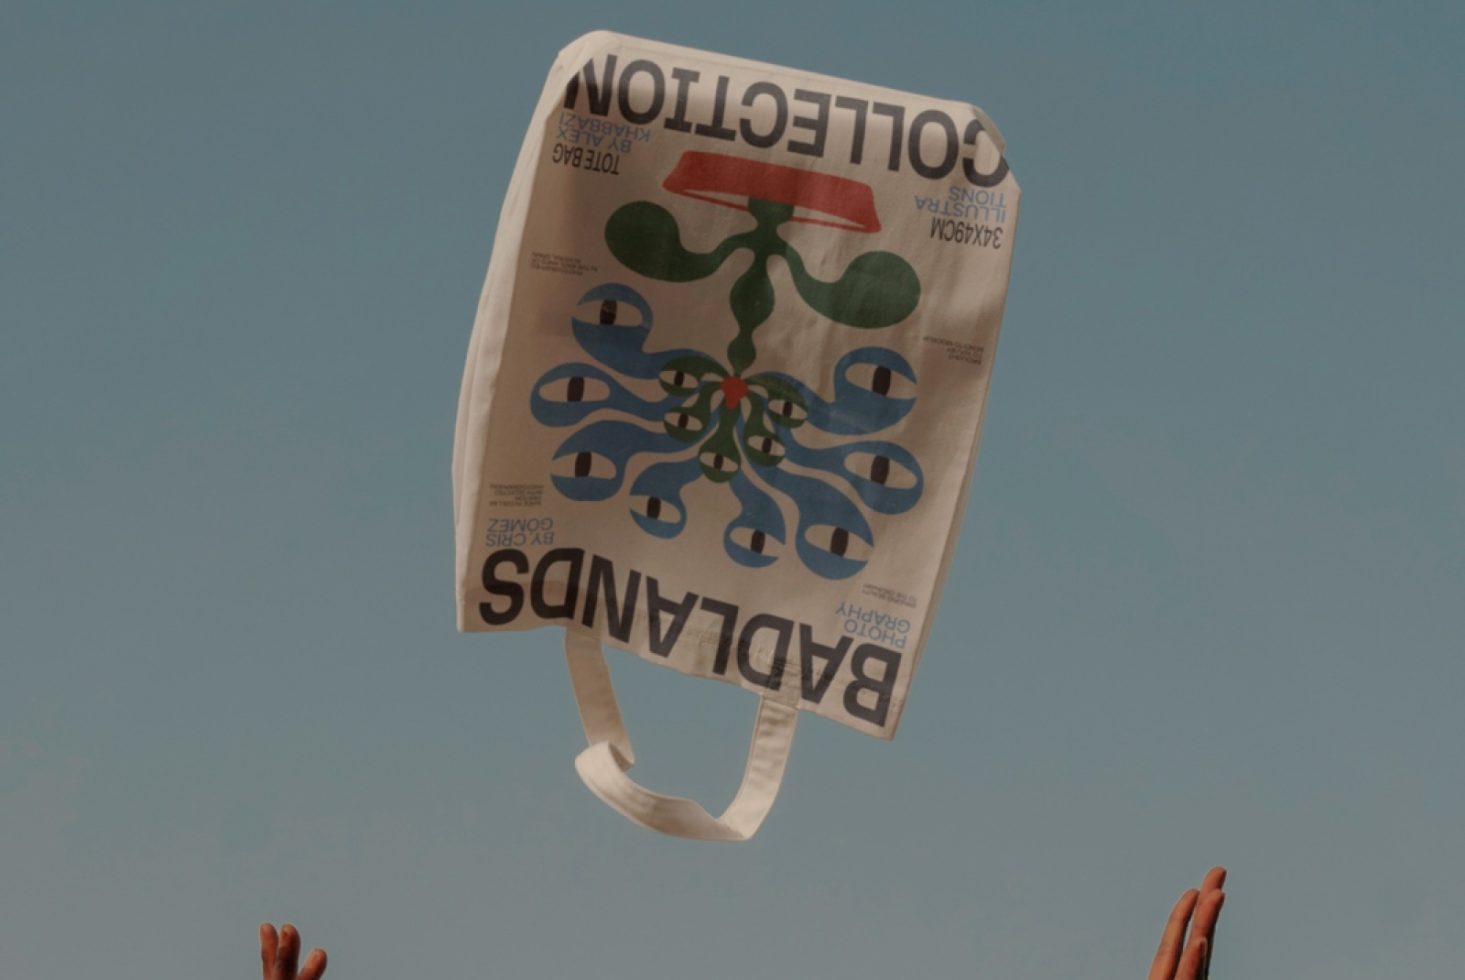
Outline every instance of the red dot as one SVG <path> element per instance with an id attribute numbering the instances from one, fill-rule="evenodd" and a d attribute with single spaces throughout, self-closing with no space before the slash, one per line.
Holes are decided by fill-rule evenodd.
<path id="1" fill-rule="evenodd" d="M 736 409 L 739 403 L 748 391 L 748 385 L 743 379 L 736 377 L 727 377 L 721 383 L 721 389 L 726 407 Z"/>

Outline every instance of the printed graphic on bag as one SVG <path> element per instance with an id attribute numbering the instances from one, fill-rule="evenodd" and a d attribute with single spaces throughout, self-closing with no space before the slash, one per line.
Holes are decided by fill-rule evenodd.
<path id="1" fill-rule="evenodd" d="M 615 35 L 592 34 L 570 45 L 555 64 L 525 141 L 505 205 L 469 353 L 455 451 L 459 627 L 471 631 L 561 625 L 687 673 L 717 679 L 881 737 L 894 735 L 950 559 L 977 445 L 1006 289 L 1019 195 L 995 127 L 973 107 Z"/>
<path id="2" fill-rule="evenodd" d="M 572 318 L 575 338 L 597 364 L 574 362 L 558 365 L 540 378 L 531 400 L 534 417 L 546 426 L 577 426 L 606 409 L 612 417 L 585 424 L 555 449 L 554 457 L 567 463 L 552 476 L 556 488 L 570 500 L 603 501 L 620 492 L 627 469 L 638 454 L 671 457 L 643 468 L 631 488 L 632 517 L 642 530 L 663 540 L 677 537 L 687 526 L 683 488 L 699 478 L 727 485 L 741 507 L 724 531 L 723 550 L 737 564 L 755 568 L 773 564 L 789 541 L 782 512 L 769 490 L 790 499 L 798 516 L 792 544 L 805 567 L 828 579 L 846 579 L 861 570 L 876 541 L 858 503 L 884 514 L 901 514 L 918 503 L 922 480 L 920 464 L 909 451 L 892 442 L 858 439 L 892 426 L 911 410 L 916 398 L 892 390 L 894 381 L 917 382 L 909 362 L 888 347 L 870 346 L 851 351 L 830 367 L 836 396 L 827 402 L 799 378 L 778 370 L 758 370 L 757 331 L 778 329 L 778 298 L 767 265 L 775 255 L 786 262 L 800 300 L 834 322 L 874 331 L 906 319 L 919 301 L 920 286 L 912 267 L 893 252 L 869 251 L 856 257 L 835 282 L 811 276 L 797 250 L 777 232 L 783 223 L 800 220 L 863 233 L 879 229 L 870 187 L 853 181 L 724 155 L 686 152 L 663 184 L 670 191 L 749 212 L 756 227 L 726 238 L 708 253 L 685 249 L 675 215 L 652 201 L 634 201 L 615 210 L 605 228 L 606 245 L 623 266 L 652 279 L 682 284 L 703 281 L 741 250 L 752 254 L 726 299 L 735 333 L 722 360 L 713 352 L 684 349 L 645 350 L 652 340 L 654 316 L 650 303 L 628 284 L 607 282 L 580 297 L 579 307 L 598 305 L 594 322 Z M 664 397 L 654 401 L 639 398 L 618 379 L 658 379 Z M 848 438 L 822 449 L 800 442 L 797 430 L 804 427 Z M 801 475 L 784 461 L 830 474 L 838 483 Z M 647 432 L 645 421 L 661 422 L 663 433 Z"/>

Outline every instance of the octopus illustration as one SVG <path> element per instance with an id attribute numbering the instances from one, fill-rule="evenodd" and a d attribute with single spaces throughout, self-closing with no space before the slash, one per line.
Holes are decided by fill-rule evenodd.
<path id="1" fill-rule="evenodd" d="M 775 295 L 767 267 L 770 257 L 782 258 L 804 304 L 836 323 L 863 330 L 885 329 L 908 317 L 920 299 L 920 283 L 906 260 L 890 252 L 871 251 L 854 258 L 835 282 L 817 279 L 778 229 L 786 222 L 807 222 L 865 234 L 879 229 L 871 189 L 858 181 L 723 155 L 688 151 L 662 185 L 671 192 L 750 213 L 754 228 L 728 237 L 707 253 L 686 249 L 675 216 L 649 200 L 626 204 L 611 215 L 605 229 L 606 244 L 619 263 L 644 277 L 678 284 L 706 279 L 740 249 L 753 253 L 750 267 L 734 282 L 728 302 L 737 330 L 723 357 L 693 349 L 647 350 L 654 324 L 652 306 L 627 283 L 602 283 L 583 294 L 571 319 L 574 338 L 595 363 L 558 364 L 537 380 L 531 396 L 531 414 L 543 426 L 578 427 L 555 451 L 551 477 L 560 494 L 577 501 L 604 501 L 618 495 L 635 456 L 664 456 L 641 469 L 630 486 L 632 520 L 649 535 L 670 540 L 688 524 L 684 490 L 699 479 L 729 487 L 741 510 L 724 528 L 724 552 L 739 565 L 758 569 L 776 563 L 791 543 L 782 508 L 773 495 L 789 498 L 798 517 L 792 547 L 805 567 L 827 579 L 845 579 L 863 569 L 876 543 L 864 510 L 895 516 L 917 505 L 923 489 L 922 469 L 912 453 L 891 441 L 867 438 L 905 419 L 915 405 L 916 375 L 902 355 L 875 344 L 850 350 L 833 365 L 831 398 L 785 371 L 757 368 L 757 332 L 775 316 Z M 802 442 L 797 433 L 806 426 L 825 435 Z M 645 392 L 659 386 L 661 398 L 645 398 L 621 379 Z"/>

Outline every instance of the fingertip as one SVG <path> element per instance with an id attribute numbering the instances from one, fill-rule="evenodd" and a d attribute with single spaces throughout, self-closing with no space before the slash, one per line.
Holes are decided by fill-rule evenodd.
<path id="1" fill-rule="evenodd" d="M 285 923 L 280 927 L 279 942 L 275 961 L 282 964 L 286 963 L 291 964 L 292 969 L 298 955 L 300 942 L 300 937 L 297 929 L 291 923 Z"/>
<path id="2" fill-rule="evenodd" d="M 321 948 L 316 948 L 311 951 L 304 967 L 300 973 L 300 980 L 318 980 L 325 973 L 328 961 L 326 952 Z"/>

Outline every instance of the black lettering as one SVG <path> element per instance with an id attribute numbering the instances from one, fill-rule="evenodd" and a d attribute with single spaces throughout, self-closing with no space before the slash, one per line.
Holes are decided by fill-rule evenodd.
<path id="1" fill-rule="evenodd" d="M 653 120 L 660 114 L 665 99 L 665 78 L 660 67 L 652 61 L 639 59 L 627 65 L 620 78 L 618 103 L 621 113 L 626 120 L 635 124 L 645 124 Z M 650 74 L 652 81 L 652 98 L 648 109 L 639 111 L 632 108 L 630 98 L 630 91 L 633 77 L 639 73 Z"/>
<path id="2" fill-rule="evenodd" d="M 853 716 L 869 722 L 878 727 L 885 724 L 901 657 L 900 653 L 867 643 L 857 647 L 850 663 L 854 678 L 845 691 L 843 700 L 845 709 Z M 884 671 L 880 677 L 871 677 L 866 668 L 872 660 L 884 663 Z M 865 691 L 874 692 L 874 705 L 867 705 L 861 702 L 860 697 Z"/>
<path id="3" fill-rule="evenodd" d="M 755 99 L 762 94 L 773 98 L 775 105 L 775 118 L 773 127 L 766 135 L 754 132 L 747 117 L 740 121 L 740 131 L 744 141 L 753 146 L 761 148 L 768 148 L 778 144 L 787 125 L 788 107 L 786 96 L 780 87 L 765 81 L 758 81 L 750 85 L 742 97 L 742 105 L 751 108 Z"/>
<path id="4" fill-rule="evenodd" d="M 817 704 L 821 702 L 843 662 L 851 642 L 850 636 L 841 636 L 838 643 L 832 647 L 817 643 L 813 637 L 812 627 L 806 624 L 800 624 L 801 695 L 803 699 Z M 813 660 L 817 657 L 826 661 L 816 681 Z"/>
<path id="5" fill-rule="evenodd" d="M 813 139 L 807 143 L 790 140 L 787 147 L 790 152 L 820 157 L 824 155 L 831 98 L 829 94 L 800 89 L 795 89 L 793 98 L 797 101 L 807 102 L 817 106 L 816 115 L 812 117 L 796 116 L 791 120 L 791 126 L 810 130 L 814 135 Z"/>
<path id="6" fill-rule="evenodd" d="M 648 576 L 646 580 L 648 592 L 648 632 L 649 648 L 653 654 L 664 657 L 669 656 L 699 598 L 697 594 L 688 592 L 682 600 L 675 602 L 663 599 L 659 593 L 659 584 L 657 580 Z M 675 613 L 666 633 L 662 633 L 661 616 L 667 612 Z"/>
<path id="7" fill-rule="evenodd" d="M 628 575 L 625 602 L 618 607 L 613 565 L 611 561 L 595 554 L 591 560 L 586 589 L 586 600 L 581 619 L 584 626 L 593 627 L 597 610 L 599 596 L 604 596 L 606 608 L 607 632 L 614 638 L 623 642 L 628 641 L 634 618 L 634 609 L 639 590 L 641 573 L 633 569 Z"/>
<path id="8" fill-rule="evenodd" d="M 1007 174 L 1009 169 L 1005 156 L 999 156 L 998 164 L 991 174 L 980 174 L 976 169 L 974 161 L 975 151 L 972 157 L 964 157 L 962 161 L 963 172 L 969 182 L 979 187 L 990 187 L 998 185 Z M 978 135 L 985 130 L 979 119 L 974 117 L 968 123 L 963 136 L 963 143 L 975 149 Z"/>
<path id="9" fill-rule="evenodd" d="M 921 176 L 933 179 L 940 179 L 950 173 L 956 163 L 958 152 L 957 135 L 954 123 L 947 114 L 939 110 L 929 109 L 917 114 L 912 121 L 909 133 L 908 148 L 912 168 Z M 926 126 L 933 123 L 938 124 L 942 129 L 945 136 L 945 150 L 940 164 L 933 167 L 926 164 L 921 155 L 922 132 Z"/>
<path id="10" fill-rule="evenodd" d="M 701 603 L 702 608 L 722 618 L 713 672 L 721 676 L 726 672 L 732 649 L 734 638 L 734 631 L 739 610 L 737 606 L 704 597 Z"/>
<path id="11" fill-rule="evenodd" d="M 583 548 L 556 548 L 545 553 L 536 566 L 531 584 L 531 604 L 536 614 L 545 619 L 573 618 L 578 596 L 580 579 L 584 556 Z M 556 603 L 551 603 L 545 594 L 545 586 L 550 568 L 559 564 L 568 564 L 568 573 L 565 577 L 563 601 Z"/>
<path id="12" fill-rule="evenodd" d="M 604 116 L 608 114 L 613 91 L 614 76 L 617 59 L 616 55 L 611 54 L 606 56 L 606 64 L 603 77 L 598 82 L 595 77 L 593 62 L 587 62 L 583 69 L 587 93 L 589 111 L 595 115 Z M 575 109 L 579 90 L 580 76 L 573 76 L 567 84 L 565 101 L 563 107 L 567 109 Z"/>
<path id="13" fill-rule="evenodd" d="M 483 588 L 491 595 L 502 596 L 509 600 L 509 607 L 503 612 L 496 612 L 490 602 L 479 603 L 480 614 L 484 621 L 491 625 L 504 625 L 516 619 L 522 610 L 524 602 L 524 588 L 516 582 L 501 580 L 495 572 L 500 564 L 510 563 L 518 574 L 523 575 L 529 571 L 529 561 L 522 551 L 511 549 L 492 553 L 486 558 L 482 571 Z"/>
<path id="14" fill-rule="evenodd" d="M 673 113 L 664 123 L 665 128 L 681 132 L 692 131 L 692 124 L 686 120 L 685 115 L 687 108 L 690 84 L 700 79 L 700 72 L 675 66 L 671 71 L 671 76 L 677 82 Z"/>
<path id="15" fill-rule="evenodd" d="M 718 76 L 714 97 L 713 116 L 710 124 L 697 123 L 693 131 L 698 135 L 707 136 L 730 141 L 735 140 L 736 134 L 734 130 L 723 125 L 729 81 L 728 76 Z"/>
<path id="16" fill-rule="evenodd" d="M 864 100 L 846 96 L 838 96 L 835 100 L 835 107 L 842 109 L 851 109 L 855 114 L 854 124 L 852 130 L 851 152 L 850 159 L 851 164 L 860 164 L 862 161 L 868 103 Z"/>
<path id="17" fill-rule="evenodd" d="M 888 165 L 888 169 L 892 171 L 898 171 L 902 154 L 903 142 L 904 106 L 877 102 L 872 105 L 871 110 L 874 114 L 888 116 L 891 120 L 891 144 Z"/>
<path id="18" fill-rule="evenodd" d="M 780 688 L 793 628 L 791 621 L 768 614 L 759 614 L 750 618 L 744 626 L 738 640 L 737 655 L 739 671 L 745 679 L 770 690 L 776 690 Z M 771 630 L 776 633 L 777 639 L 772 662 L 767 673 L 759 672 L 753 665 L 751 659 L 751 644 L 753 635 L 761 630 Z"/>

